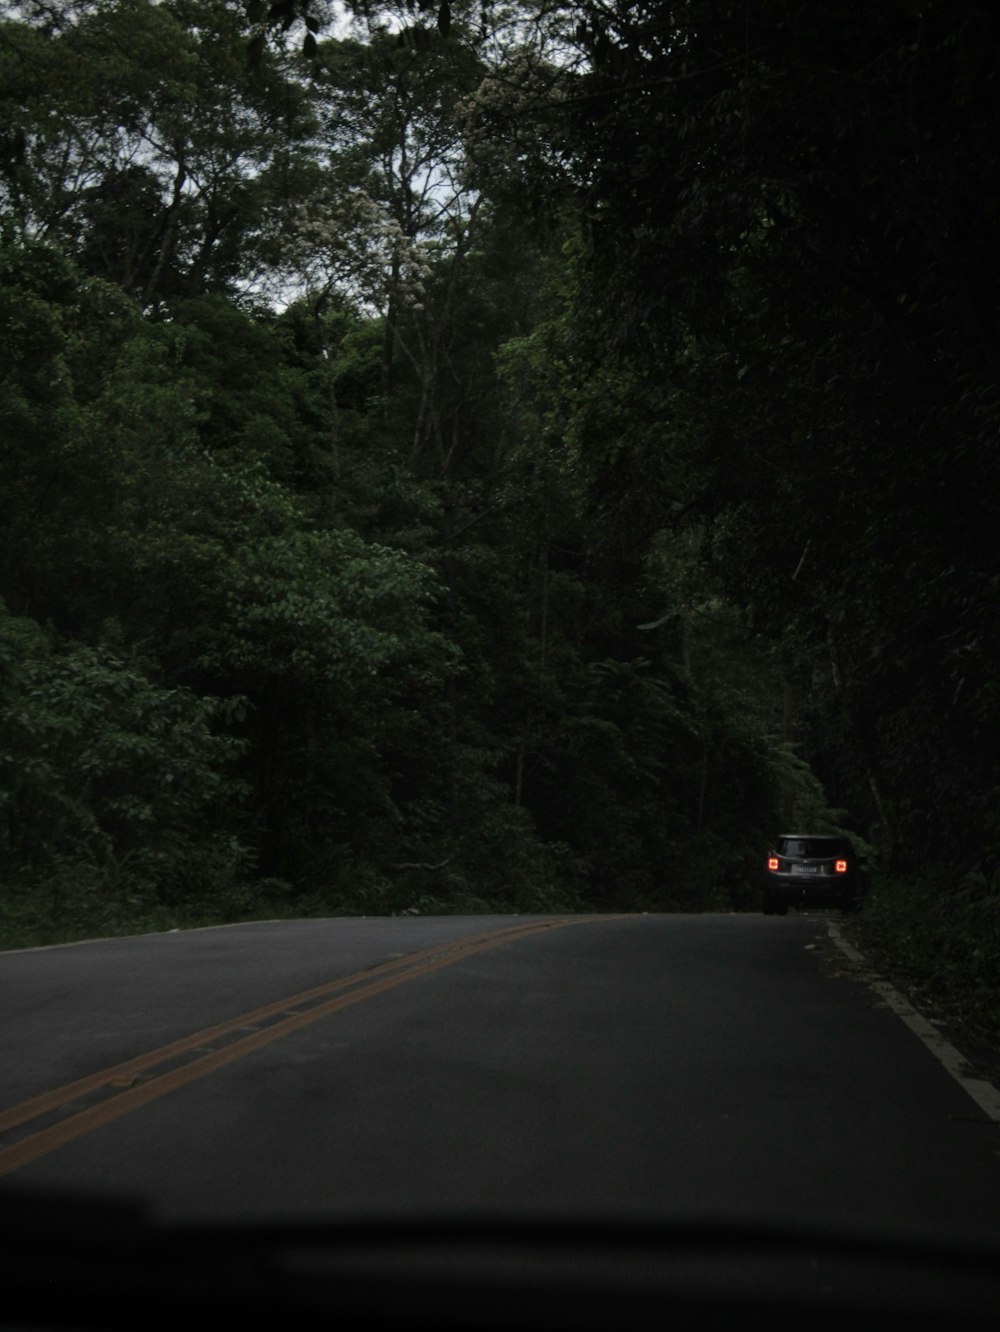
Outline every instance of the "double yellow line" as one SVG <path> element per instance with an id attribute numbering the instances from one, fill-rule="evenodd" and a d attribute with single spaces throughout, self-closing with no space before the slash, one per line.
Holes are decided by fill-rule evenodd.
<path id="1" fill-rule="evenodd" d="M 8 1174 L 107 1124 L 315 1022 L 423 976 L 520 938 L 596 917 L 577 917 L 522 924 L 426 949 L 276 1001 L 40 1095 L 0 1113 L 0 1145 L 7 1134 L 21 1134 L 9 1145 L 0 1147 L 0 1176 Z"/>

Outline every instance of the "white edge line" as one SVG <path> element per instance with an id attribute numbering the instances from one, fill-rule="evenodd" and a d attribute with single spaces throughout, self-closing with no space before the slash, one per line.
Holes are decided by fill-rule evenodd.
<path id="1" fill-rule="evenodd" d="M 305 917 L 262 918 L 244 921 L 220 922 L 198 926 L 181 926 L 122 935 L 97 936 L 42 945 L 28 945 L 20 948 L 0 949 L 0 957 L 86 946 L 92 944 L 131 941 L 219 930 L 233 930 L 249 926 L 283 924 L 320 923 L 399 919 L 403 917 L 360 914 Z M 518 912 L 494 912 L 482 916 L 476 915 L 437 917 L 430 915 L 412 917 L 421 920 L 445 919 L 454 920 L 460 919 L 475 920 L 487 919 L 518 920 L 529 918 Z M 563 920 L 563 916 L 552 913 L 540 914 L 528 913 L 532 919 Z"/>
<path id="2" fill-rule="evenodd" d="M 223 922 L 202 926 L 172 927 L 129 934 L 112 935 L 108 936 L 100 935 L 85 938 L 61 941 L 43 945 L 28 945 L 23 947 L 0 950 L 0 956 L 11 956 L 37 952 L 80 947 L 93 944 L 120 942 L 222 929 L 230 929 L 249 924 L 264 924 L 281 923 L 277 920 L 258 921 Z"/>
<path id="3" fill-rule="evenodd" d="M 990 1081 L 968 1074 L 969 1061 L 940 1033 L 936 1026 L 915 1009 L 906 998 L 887 981 L 871 972 L 865 958 L 843 937 L 839 925 L 833 921 L 827 921 L 830 936 L 851 963 L 866 970 L 865 981 L 911 1030 L 971 1098 L 991 1122 L 1000 1124 L 1000 1092 Z"/>

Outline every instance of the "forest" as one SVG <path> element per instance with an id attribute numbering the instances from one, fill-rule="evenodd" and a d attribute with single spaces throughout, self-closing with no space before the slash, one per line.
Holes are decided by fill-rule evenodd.
<path id="1" fill-rule="evenodd" d="M 0 932 L 3 945 L 280 915 L 472 912 L 759 910 L 763 857 L 779 830 L 846 831 L 867 856 L 873 889 L 855 928 L 916 987 L 1000 1034 L 1000 259 L 997 240 L 1000 15 L 990 3 L 889 0 L 874 6 L 794 0 L 342 0 L 28 0 L 5 6 L 0 28 Z"/>

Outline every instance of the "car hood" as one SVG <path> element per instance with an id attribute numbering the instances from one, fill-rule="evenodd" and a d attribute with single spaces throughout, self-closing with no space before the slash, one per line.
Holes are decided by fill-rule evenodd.
<path id="1" fill-rule="evenodd" d="M 138 1207 L 28 1193 L 0 1197 L 0 1228 L 6 1262 L 3 1327 L 173 1327 L 196 1311 L 206 1317 L 274 1319 L 298 1329 L 397 1320 L 409 1328 L 630 1329 L 663 1326 L 665 1317 L 683 1319 L 686 1328 L 718 1327 L 723 1319 L 746 1316 L 768 1318 L 773 1326 L 817 1329 L 884 1326 L 887 1318 L 906 1318 L 910 1329 L 979 1324 L 985 1311 L 1000 1311 L 1000 1248 L 907 1236 L 849 1233 L 779 1225 L 755 1226 L 723 1218 L 656 1222 L 460 1217 L 438 1219 L 380 1218 L 297 1225 L 162 1225 Z"/>

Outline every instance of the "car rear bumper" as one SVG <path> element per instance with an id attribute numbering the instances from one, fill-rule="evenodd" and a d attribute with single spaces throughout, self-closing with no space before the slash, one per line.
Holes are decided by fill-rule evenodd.
<path id="1" fill-rule="evenodd" d="M 851 877 L 823 875 L 811 876 L 773 873 L 768 875 L 764 888 L 765 895 L 776 902 L 790 906 L 840 906 L 857 898 L 857 884 Z"/>

